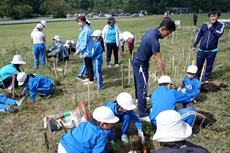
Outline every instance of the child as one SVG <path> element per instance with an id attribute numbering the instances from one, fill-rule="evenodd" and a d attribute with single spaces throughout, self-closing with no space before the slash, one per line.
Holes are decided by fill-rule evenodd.
<path id="1" fill-rule="evenodd" d="M 204 64 L 204 63 L 206 59 L 206 67 L 203 79 L 199 81 L 206 82 L 208 82 L 209 78 L 211 74 L 215 59 L 216 55 L 218 51 L 218 41 L 224 32 L 224 24 L 220 22 L 218 22 L 218 18 L 219 18 L 221 14 L 219 9 L 215 8 L 213 8 L 209 11 L 208 18 L 209 16 L 209 21 L 204 23 L 201 27 L 196 37 L 192 50 L 195 51 L 196 47 L 201 39 L 200 46 L 198 49 L 197 56 L 197 68 L 198 66 L 197 78 L 200 79 L 202 68 Z"/>
<path id="2" fill-rule="evenodd" d="M 134 39 L 135 41 L 134 35 L 127 31 L 123 32 L 123 34 L 122 32 L 120 41 L 121 47 L 120 51 L 121 49 L 121 56 L 124 56 L 124 45 L 126 41 L 127 43 L 127 44 L 129 48 L 129 49 L 131 56 L 133 51 L 134 45 Z"/>
<path id="3" fill-rule="evenodd" d="M 142 124 L 138 117 L 136 115 L 134 111 L 134 110 L 136 107 L 136 106 L 133 102 L 133 100 L 130 94 L 126 92 L 121 92 L 117 97 L 117 101 L 112 102 L 108 102 L 104 105 L 110 108 L 119 119 L 120 122 L 122 122 L 121 140 L 124 144 L 128 144 L 129 142 L 129 140 L 127 134 L 130 125 L 130 121 L 133 121 L 138 131 L 138 137 L 139 135 L 142 139 L 142 143 L 144 143 L 145 140 L 144 135 L 142 129 Z M 107 130 L 108 139 L 113 141 L 114 140 L 116 139 L 115 134 L 112 130 Z"/>
<path id="4" fill-rule="evenodd" d="M 180 91 L 189 95 L 190 98 L 191 96 L 191 101 L 194 101 L 199 94 L 200 94 L 200 90 L 201 86 L 200 82 L 197 78 L 196 76 L 198 68 L 194 65 L 190 65 L 189 67 L 188 65 L 187 71 L 187 75 L 185 76 L 183 81 L 182 82 L 182 83 L 178 89 L 178 91 Z"/>
<path id="5" fill-rule="evenodd" d="M 19 87 L 20 86 L 26 86 L 20 95 L 20 97 L 23 97 L 26 93 L 28 90 L 30 93 L 30 100 L 32 100 L 26 103 L 29 104 L 33 104 L 35 101 L 35 97 L 37 94 L 41 97 L 45 98 L 49 98 L 50 97 L 50 93 L 53 91 L 53 87 L 52 80 L 43 76 L 40 76 L 36 75 L 36 76 L 32 74 L 27 75 L 25 72 L 20 72 L 17 77 Z"/>
<path id="6" fill-rule="evenodd" d="M 47 53 L 49 53 L 56 49 L 56 51 L 53 55 L 49 55 L 49 58 L 53 57 L 56 58 L 58 57 L 58 63 L 61 62 L 67 62 L 65 61 L 69 60 L 69 54 L 66 49 L 62 44 L 61 41 L 61 37 L 57 35 L 55 35 L 53 39 L 55 43 L 54 44 L 52 48 L 47 51 Z"/>
<path id="7" fill-rule="evenodd" d="M 163 147 L 153 152 L 154 153 L 189 153 L 187 152 L 194 153 L 208 153 L 210 152 L 206 149 L 200 146 L 191 143 L 185 140 L 192 134 L 192 128 L 186 123 L 182 121 L 180 114 L 173 110 L 165 110 L 157 115 L 156 119 L 157 125 L 157 129 L 155 134 L 154 135 L 153 140 L 155 140 L 159 142 L 161 147 Z"/>
<path id="8" fill-rule="evenodd" d="M 44 33 L 42 32 L 43 28 L 43 25 L 39 23 L 36 27 L 37 27 L 37 30 L 36 30 L 31 33 L 31 37 L 30 40 L 34 45 L 34 57 L 35 65 L 35 69 L 39 69 L 39 56 L 41 57 L 42 61 L 42 63 L 43 67 L 46 63 L 45 50 L 45 45 L 46 39 Z"/>
<path id="9" fill-rule="evenodd" d="M 86 153 L 92 152 L 93 153 L 101 153 L 105 152 L 106 141 L 107 137 L 105 131 L 110 129 L 113 127 L 113 123 L 115 123 L 119 120 L 108 107 L 104 106 L 103 106 L 96 108 L 93 113 L 93 117 L 91 117 L 90 121 L 86 122 L 83 123 L 79 125 L 66 134 L 62 136 L 58 147 L 58 153 L 71 153 L 71 152 L 75 153 L 79 152 Z"/>
<path id="10" fill-rule="evenodd" d="M 0 70 L 0 88 L 4 88 L 9 91 L 12 91 L 13 89 L 13 87 L 17 87 L 18 85 L 17 81 L 16 77 L 17 79 L 17 74 L 21 71 L 20 69 L 21 65 L 26 64 L 26 63 L 22 58 L 20 55 L 14 55 L 13 59 L 10 64 L 9 64 L 5 66 L 1 69 Z"/>
<path id="11" fill-rule="evenodd" d="M 20 106 L 22 104 L 23 100 L 24 99 L 22 99 L 18 101 L 17 101 L 13 99 L 9 98 L 6 96 L 2 94 L 0 94 L 0 112 L 7 112 L 7 111 L 11 112 L 15 112 L 16 110 L 16 106 Z"/>
<path id="12" fill-rule="evenodd" d="M 92 36 L 94 41 L 95 41 L 94 47 L 91 53 L 90 57 L 93 59 L 94 73 L 95 79 L 96 77 L 97 86 L 94 87 L 94 90 L 99 90 L 97 89 L 101 90 L 103 86 L 102 70 L 101 69 L 103 62 L 102 54 L 103 52 L 103 48 L 102 48 L 100 40 L 99 40 L 102 35 L 102 31 L 100 30 L 95 30 L 91 36 Z"/>

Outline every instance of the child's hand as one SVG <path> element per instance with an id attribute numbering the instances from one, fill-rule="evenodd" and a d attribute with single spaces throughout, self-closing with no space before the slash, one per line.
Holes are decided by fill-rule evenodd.
<path id="1" fill-rule="evenodd" d="M 29 105 L 34 103 L 32 101 L 28 101 L 27 104 L 29 104 Z"/>
<path id="2" fill-rule="evenodd" d="M 142 130 L 138 130 L 138 138 L 141 142 L 143 145 L 145 143 L 145 139 L 144 134 Z"/>
<path id="3" fill-rule="evenodd" d="M 25 96 L 22 92 L 19 96 L 20 97 L 24 97 Z"/>

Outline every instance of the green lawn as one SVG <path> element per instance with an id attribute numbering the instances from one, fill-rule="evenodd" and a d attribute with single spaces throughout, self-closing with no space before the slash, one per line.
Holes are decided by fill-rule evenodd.
<path id="1" fill-rule="evenodd" d="M 124 58 L 118 57 L 121 65 L 119 68 L 108 68 L 103 64 L 104 89 L 99 92 L 91 90 L 93 86 L 90 86 L 90 100 L 88 100 L 88 88 L 76 79 L 81 63 L 81 58 L 71 56 L 70 60 L 67 67 L 67 72 L 65 78 L 61 72 L 58 73 L 58 78 L 61 82 L 61 86 L 56 86 L 55 91 L 49 99 L 42 99 L 37 97 L 35 104 L 31 105 L 23 104 L 15 114 L 8 114 L 0 113 L 1 130 L 0 137 L 0 152 L 5 153 L 9 153 L 16 152 L 21 153 L 34 152 L 38 153 L 47 152 L 44 143 L 43 133 L 48 131 L 43 128 L 43 118 L 48 115 L 55 114 L 69 110 L 73 110 L 76 106 L 76 101 L 84 100 L 91 112 L 97 107 L 102 105 L 106 102 L 116 100 L 116 96 L 123 91 L 127 91 L 135 98 L 133 82 L 132 76 L 130 84 L 128 82 L 128 62 L 131 57 L 125 45 L 126 53 Z M 230 56 L 229 52 L 230 48 L 230 28 L 226 27 L 224 35 L 220 38 L 219 47 L 219 51 L 215 63 L 212 76 L 212 81 L 217 84 L 223 82 L 229 86 L 216 93 L 201 93 L 196 104 L 193 106 L 200 110 L 206 111 L 214 115 L 216 122 L 214 125 L 207 126 L 203 129 L 200 129 L 199 125 L 194 127 L 193 131 L 197 131 L 195 139 L 190 139 L 189 141 L 205 147 L 212 153 L 225 153 L 229 152 L 230 144 L 230 135 L 229 131 L 230 125 L 230 116 L 229 112 L 230 106 L 229 102 L 230 66 L 229 60 Z M 171 16 L 172 20 L 181 20 L 181 28 L 179 28 L 167 38 L 161 40 L 161 48 L 162 58 L 168 75 L 171 76 L 176 87 L 179 85 L 185 75 L 185 70 L 189 64 L 191 64 L 195 57 L 191 52 L 191 47 L 196 35 L 193 31 L 199 28 L 202 24 L 208 20 L 207 14 L 203 14 L 198 16 L 198 27 L 193 26 L 192 20 L 192 16 Z M 55 75 L 53 69 L 54 58 L 48 63 L 46 68 L 41 68 L 36 72 L 33 66 L 33 60 L 32 45 L 29 41 L 31 32 L 37 23 L 32 24 L 4 25 L 0 25 L 0 51 L 1 55 L 0 66 L 2 67 L 11 61 L 16 51 L 20 55 L 28 62 L 23 68 L 25 72 L 30 73 L 44 75 L 55 80 Z M 142 36 L 148 29 L 153 28 L 159 25 L 163 17 L 162 15 L 151 16 L 138 18 L 117 18 L 117 23 L 122 31 L 129 31 L 135 34 L 135 53 L 141 41 Z M 75 21 L 68 21 L 64 22 L 49 22 L 45 31 L 48 49 L 53 44 L 52 37 L 55 35 L 60 35 L 64 41 L 68 39 L 76 40 L 78 36 L 78 28 Z M 144 122 L 144 129 L 147 135 L 147 147 L 152 150 L 159 148 L 159 144 L 151 140 L 154 133 L 154 130 L 150 124 Z M 101 29 L 106 25 L 108 19 L 92 19 L 92 30 Z M 160 77 L 154 58 L 152 58 L 150 65 L 149 73 L 151 74 L 156 72 L 158 77 Z M 157 84 L 150 76 L 148 94 L 151 94 L 153 90 L 157 88 Z M 138 143 L 135 136 L 136 132 L 132 124 L 129 134 L 133 143 Z M 125 147 L 121 145 L 118 140 L 115 147 L 119 148 L 115 152 L 131 150 L 131 146 Z M 53 136 L 55 145 L 57 145 L 64 131 L 59 131 Z M 122 89 L 122 84 L 121 80 L 122 72 L 121 68 L 124 64 L 124 89 Z M 221 18 L 228 18 L 230 14 L 222 14 Z M 18 95 L 21 91 L 20 87 L 15 91 Z M 61 64 L 57 66 L 61 69 Z M 16 50 L 14 50 L 14 41 L 15 45 Z M 104 64 L 105 62 L 105 53 L 104 56 Z M 1 90 L 2 94 L 5 91 Z M 133 75 L 131 69 L 131 76 Z"/>

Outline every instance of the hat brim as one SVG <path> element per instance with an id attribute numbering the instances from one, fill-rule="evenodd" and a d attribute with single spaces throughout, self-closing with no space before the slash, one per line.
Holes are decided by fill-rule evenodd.
<path id="1" fill-rule="evenodd" d="M 18 82 L 19 87 L 20 86 L 24 84 L 24 82 Z"/>
<path id="2" fill-rule="evenodd" d="M 115 123 L 119 121 L 119 118 L 115 116 L 113 118 L 104 120 L 96 119 L 97 120 L 101 122 L 108 123 Z"/>
<path id="3" fill-rule="evenodd" d="M 124 108 L 125 107 L 122 107 L 126 110 L 130 110 L 128 111 L 133 110 L 136 108 L 136 105 L 134 104 L 130 105 L 129 106 Z"/>
<path id="4" fill-rule="evenodd" d="M 24 61 L 17 62 L 11 61 L 11 64 L 26 64 L 26 62 Z"/>
<path id="5" fill-rule="evenodd" d="M 153 135 L 153 140 L 155 140 L 159 142 L 167 142 L 180 141 L 184 140 L 189 137 L 192 133 L 192 129 L 187 123 L 183 122 L 182 125 L 183 125 L 183 129 L 179 129 L 176 131 L 170 131 L 170 129 L 162 131 L 159 129 L 157 129 L 157 130 L 154 136 Z"/>
<path id="6" fill-rule="evenodd" d="M 108 20 L 108 22 L 114 22 L 115 24 L 116 20 L 114 19 L 112 20 Z"/>

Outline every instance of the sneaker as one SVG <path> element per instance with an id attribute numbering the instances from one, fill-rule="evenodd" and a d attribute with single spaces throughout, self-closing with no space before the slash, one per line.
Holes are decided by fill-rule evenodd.
<path id="1" fill-rule="evenodd" d="M 107 67 L 111 67 L 111 65 L 109 64 L 107 64 Z"/>
<path id="2" fill-rule="evenodd" d="M 207 81 L 203 81 L 203 83 L 209 83 L 209 81 L 205 80 Z"/>
<path id="3" fill-rule="evenodd" d="M 16 111 L 16 107 L 14 106 L 9 106 L 11 107 L 7 110 L 11 113 L 17 112 Z"/>
<path id="4" fill-rule="evenodd" d="M 83 76 L 78 76 L 77 79 L 79 80 L 83 80 Z"/>
<path id="5" fill-rule="evenodd" d="M 144 117 L 140 118 L 142 120 L 147 122 L 151 122 L 149 116 Z"/>
<path id="6" fill-rule="evenodd" d="M 115 64 L 115 67 L 119 67 L 119 64 Z"/>
<path id="7" fill-rule="evenodd" d="M 84 83 L 89 81 L 89 79 L 87 78 L 84 80 L 81 81 Z"/>
<path id="8" fill-rule="evenodd" d="M 92 81 L 87 81 L 89 82 L 85 82 L 84 85 L 92 84 L 94 82 Z"/>
<path id="9" fill-rule="evenodd" d="M 121 141 L 124 142 L 122 143 L 126 145 L 129 144 L 129 140 L 126 134 L 122 134 L 121 139 Z"/>

